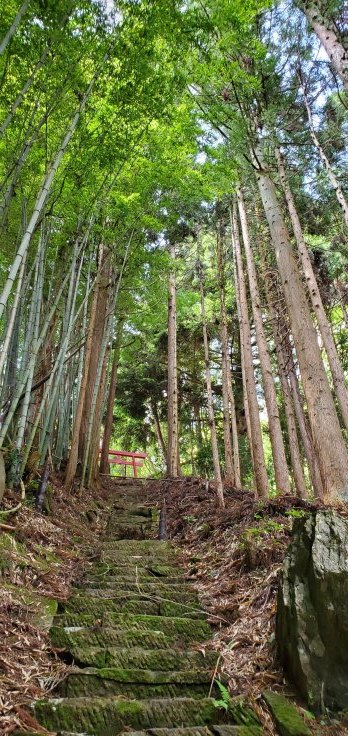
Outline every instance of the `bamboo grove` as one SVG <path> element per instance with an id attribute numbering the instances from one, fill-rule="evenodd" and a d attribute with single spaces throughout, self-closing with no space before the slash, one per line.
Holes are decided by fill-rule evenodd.
<path id="1" fill-rule="evenodd" d="M 112 2 L 99 0 L 7 0 L 0 20 L 0 302 L 1 336 L 0 379 L 1 401 L 0 447 L 5 460 L 8 485 L 17 488 L 36 473 L 60 472 L 67 488 L 90 486 L 100 473 L 108 473 L 108 447 L 148 450 L 150 472 L 176 477 L 182 474 L 214 475 L 218 504 L 224 505 L 223 483 L 253 488 L 261 499 L 275 492 L 330 500 L 348 497 L 348 308 L 347 249 L 348 215 L 346 155 L 348 66 L 345 4 L 290 0 L 279 2 L 211 0 L 148 0 Z"/>

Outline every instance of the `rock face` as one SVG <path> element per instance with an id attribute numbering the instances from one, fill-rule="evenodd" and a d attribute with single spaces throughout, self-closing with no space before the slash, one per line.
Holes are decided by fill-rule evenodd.
<path id="1" fill-rule="evenodd" d="M 286 672 L 305 698 L 313 711 L 320 712 L 327 708 L 333 710 L 342 710 L 348 707 L 348 520 L 333 511 L 316 511 L 295 520 L 293 538 L 286 555 L 279 591 L 276 629 L 279 653 Z"/>

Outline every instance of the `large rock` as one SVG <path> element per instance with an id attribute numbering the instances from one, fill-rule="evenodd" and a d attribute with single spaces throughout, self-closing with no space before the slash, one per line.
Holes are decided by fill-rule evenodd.
<path id="1" fill-rule="evenodd" d="M 295 521 L 293 538 L 286 555 L 279 591 L 277 617 L 277 639 L 280 657 L 288 675 L 306 699 L 313 711 L 320 712 L 326 708 L 337 710 L 348 708 L 348 520 L 334 511 L 315 511 Z"/>

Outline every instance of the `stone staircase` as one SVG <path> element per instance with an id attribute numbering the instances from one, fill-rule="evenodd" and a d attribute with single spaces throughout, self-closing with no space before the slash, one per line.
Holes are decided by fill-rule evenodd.
<path id="1" fill-rule="evenodd" d="M 68 602 L 57 616 L 51 630 L 52 644 L 68 652 L 74 663 L 74 669 L 60 685 L 54 697 L 34 704 L 35 715 L 39 723 L 47 729 L 66 736 L 74 734 L 93 736 L 146 736 L 260 736 L 262 730 L 255 714 L 240 699 L 231 701 L 228 713 L 216 703 L 220 697 L 217 685 L 211 686 L 217 657 L 215 653 L 203 653 L 198 644 L 211 637 L 211 632 L 197 599 L 178 564 L 176 552 L 170 544 L 156 539 L 158 528 L 158 512 L 144 504 L 141 481 L 115 485 L 115 500 L 103 540 L 95 562 L 88 570 L 80 588 L 76 588 Z"/>

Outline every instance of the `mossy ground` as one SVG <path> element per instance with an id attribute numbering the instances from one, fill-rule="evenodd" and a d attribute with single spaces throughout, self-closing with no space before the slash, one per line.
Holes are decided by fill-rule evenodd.
<path id="1" fill-rule="evenodd" d="M 198 642 L 210 637 L 211 631 L 195 595 L 189 585 L 177 583 L 184 580 L 177 562 L 178 556 L 171 544 L 151 539 L 138 539 L 138 530 L 132 540 L 127 537 L 135 529 L 144 531 L 144 519 L 151 519 L 146 532 L 151 533 L 153 519 L 133 506 L 134 517 L 122 511 L 125 538 L 119 540 L 120 525 L 116 510 L 112 512 L 106 533 L 107 539 L 100 546 L 99 560 L 91 566 L 82 585 L 60 609 L 51 632 L 53 644 L 64 648 L 79 664 L 56 689 L 61 699 L 36 703 L 35 714 L 45 727 L 103 736 L 115 736 L 125 728 L 176 728 L 182 725 L 201 727 L 232 721 L 235 727 L 258 726 L 258 717 L 241 701 L 232 704 L 228 714 L 219 703 L 220 692 L 215 683 L 217 656 L 211 652 L 206 656 L 193 648 Z M 109 581 L 107 587 L 91 588 L 91 581 L 99 576 Z M 138 576 L 138 564 L 146 580 L 152 577 L 152 583 L 142 583 Z M 125 574 L 131 577 L 129 588 Z"/>
<path id="2" fill-rule="evenodd" d="M 195 522 L 182 522 L 182 514 L 176 517 L 182 531 L 176 535 L 176 548 L 152 539 L 107 540 L 107 534 L 119 536 L 120 527 L 132 529 L 146 528 L 146 533 L 152 536 L 155 528 L 148 506 L 137 507 L 137 499 L 117 501 L 113 510 L 119 515 L 93 544 L 84 532 L 85 515 L 79 507 L 69 530 L 72 557 L 75 567 L 85 554 L 84 575 L 77 578 L 74 597 L 99 599 L 89 612 L 68 610 L 70 603 L 56 617 L 51 633 L 51 644 L 83 668 L 75 677 L 76 685 L 64 684 L 75 697 L 41 699 L 28 718 L 36 714 L 42 725 L 65 732 L 64 736 L 79 733 L 97 736 L 117 736 L 122 732 L 129 736 L 259 736 L 271 733 L 271 718 L 263 701 L 251 699 L 252 709 L 245 700 L 229 698 L 227 715 L 221 693 L 215 689 L 214 698 L 207 698 L 219 648 L 232 640 L 234 645 L 224 659 L 224 666 L 230 678 L 231 693 L 245 691 L 247 661 L 250 673 L 258 661 L 257 676 L 250 676 L 252 694 L 269 673 L 272 685 L 276 676 L 267 655 L 273 627 L 265 619 L 274 605 L 275 580 L 269 568 L 269 556 L 273 554 L 276 565 L 281 558 L 284 530 L 279 531 L 280 517 L 272 527 L 270 544 L 267 529 L 272 526 L 262 520 L 262 561 L 256 569 L 244 571 L 244 549 L 234 541 L 242 526 L 258 527 L 253 515 L 260 512 L 244 493 L 243 499 L 234 498 L 217 521 L 214 516 L 213 502 L 205 492 L 208 507 L 200 499 Z M 13 541 L 5 540 L 11 554 L 4 555 L 5 577 L 10 569 L 25 579 L 29 571 L 42 585 L 52 569 L 58 570 L 57 581 L 62 577 L 62 554 L 70 554 L 69 542 L 58 535 L 58 544 L 45 543 L 46 527 L 42 534 L 27 544 L 26 531 L 21 528 L 15 536 L 16 550 L 23 559 L 13 565 Z M 149 594 L 157 590 L 160 597 L 169 598 L 169 604 L 178 603 L 177 594 L 185 601 L 192 585 L 184 576 L 188 573 L 196 578 L 196 593 L 204 593 L 202 608 L 221 616 L 215 640 L 218 650 L 211 652 L 211 628 L 204 619 L 194 619 L 190 613 L 165 615 L 157 609 L 156 614 L 139 613 L 139 598 L 133 595 L 143 584 Z M 106 606 L 126 590 L 136 611 L 101 610 L 100 600 L 106 601 Z M 241 626 L 230 592 L 238 586 L 241 617 L 250 608 L 255 614 L 252 627 Z M 335 731 L 309 722 L 310 733 L 320 736 L 345 735 L 344 725 L 338 724 Z M 209 682 L 180 682 L 181 674 L 198 671 L 208 674 Z M 151 672 L 151 681 L 128 681 L 136 670 Z M 99 512 L 96 500 L 90 501 L 89 524 L 95 524 Z M 44 692 L 37 684 L 20 702 L 25 703 Z M 198 661 L 193 667 L 189 657 L 200 655 L 199 649 L 209 653 L 202 665 Z M 130 502 L 137 520 L 126 521 L 125 507 Z M 156 680 L 156 673 L 166 676 L 175 672 L 175 683 Z M 216 532 L 216 540 L 207 535 L 207 526 Z M 196 606 L 196 595 L 189 594 L 190 602 Z M 259 716 L 269 729 L 265 731 L 258 721 Z M 86 667 L 98 668 L 99 672 L 86 672 Z M 65 512 L 60 508 L 59 519 L 65 519 Z M 267 576 L 268 588 L 262 587 Z M 121 689 L 115 694 L 114 685 Z M 38 728 L 36 736 L 43 736 Z M 70 509 L 70 498 L 65 509 Z"/>
<path id="3" fill-rule="evenodd" d="M 57 608 L 57 601 L 67 599 L 72 579 L 80 574 L 82 558 L 81 549 L 96 545 L 109 507 L 108 492 L 101 492 L 98 498 L 86 492 L 83 499 L 72 497 L 67 498 L 58 483 L 54 483 L 48 507 L 42 515 L 35 511 L 34 490 L 28 487 L 25 501 L 19 511 L 5 519 L 12 529 L 0 532 L 0 652 L 1 666 L 0 689 L 0 732 L 2 736 L 12 733 L 15 726 L 22 723 L 26 731 L 35 730 L 33 715 L 25 710 L 25 705 L 49 691 L 53 681 L 61 679 L 67 668 L 65 663 L 52 654 L 52 645 L 47 633 Z M 7 490 L 3 503 L 8 509 L 18 504 L 18 494 Z M 87 510 L 93 511 L 93 522 L 87 519 Z"/>

